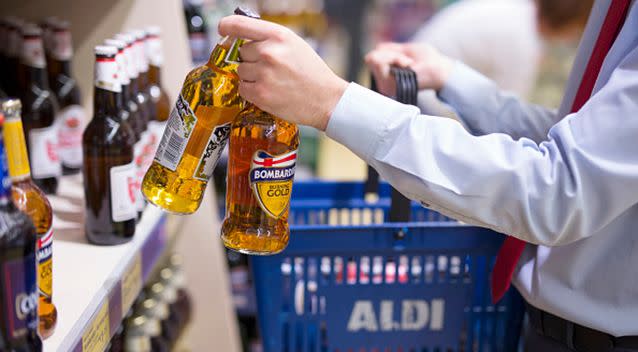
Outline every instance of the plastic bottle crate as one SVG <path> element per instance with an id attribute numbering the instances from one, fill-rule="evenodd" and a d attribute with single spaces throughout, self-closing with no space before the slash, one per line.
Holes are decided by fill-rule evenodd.
<path id="1" fill-rule="evenodd" d="M 487 229 L 464 225 L 413 203 L 411 223 L 385 223 L 390 203 L 390 186 L 381 184 L 378 202 L 371 204 L 363 200 L 363 183 L 295 182 L 291 204 L 291 237 L 287 249 L 276 256 L 251 257 L 257 300 L 259 324 L 265 352 L 393 352 L 516 351 L 524 313 L 523 300 L 513 288 L 498 305 L 492 305 L 488 280 L 494 260 L 504 236 Z"/>

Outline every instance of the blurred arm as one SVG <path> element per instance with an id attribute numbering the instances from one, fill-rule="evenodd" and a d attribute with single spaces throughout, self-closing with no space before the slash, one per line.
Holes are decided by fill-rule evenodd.
<path id="1" fill-rule="evenodd" d="M 525 137 L 538 143 L 546 139 L 549 129 L 557 122 L 558 118 L 556 111 L 523 102 L 517 96 L 500 90 L 496 84 L 479 73 L 458 61 L 445 84 L 438 94 L 439 98 L 451 106 L 471 133 L 475 135 L 482 135 L 492 133 L 506 133 L 516 140 Z"/>

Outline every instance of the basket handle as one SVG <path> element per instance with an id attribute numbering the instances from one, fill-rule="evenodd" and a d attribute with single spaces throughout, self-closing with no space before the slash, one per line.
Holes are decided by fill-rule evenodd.
<path id="1" fill-rule="evenodd" d="M 394 66 L 391 69 L 396 81 L 397 92 L 396 100 L 401 103 L 415 105 L 417 104 L 417 100 L 418 88 L 416 75 L 414 71 L 408 68 L 402 68 Z M 389 214 L 389 222 L 408 222 L 411 217 L 411 201 L 394 188 L 392 188 L 391 201 L 391 206 Z M 378 199 L 379 179 L 379 174 L 368 164 L 368 172 L 367 179 L 364 186 L 365 199 L 368 200 Z M 371 75 L 371 90 L 378 92 L 378 88 L 375 79 Z"/>

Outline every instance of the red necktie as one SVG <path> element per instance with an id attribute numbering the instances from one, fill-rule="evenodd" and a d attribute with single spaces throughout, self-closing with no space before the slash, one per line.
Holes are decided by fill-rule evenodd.
<path id="1" fill-rule="evenodd" d="M 590 97 L 603 62 L 607 54 L 621 29 L 626 17 L 629 8 L 630 0 L 612 0 L 591 55 L 585 70 L 572 106 L 571 112 L 575 112 L 579 110 Z M 516 265 L 525 247 L 526 243 L 514 237 L 508 236 L 498 253 L 492 274 L 492 301 L 495 303 L 501 299 L 509 288 Z"/>

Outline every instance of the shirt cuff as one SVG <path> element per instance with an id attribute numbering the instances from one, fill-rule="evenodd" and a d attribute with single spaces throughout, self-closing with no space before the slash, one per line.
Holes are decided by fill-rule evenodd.
<path id="1" fill-rule="evenodd" d="M 367 162 L 378 144 L 383 138 L 388 128 L 388 123 L 397 109 L 405 109 L 407 106 L 374 92 L 355 83 L 350 83 L 334 110 L 327 125 L 326 134 L 334 140 L 345 146 Z"/>
<path id="2" fill-rule="evenodd" d="M 439 90 L 438 95 L 439 99 L 451 106 L 461 115 L 465 115 L 464 112 L 468 109 L 480 107 L 485 103 L 484 97 L 480 92 L 491 92 L 493 89 L 493 83 L 483 75 L 461 62 L 457 61 L 445 85 Z"/>

